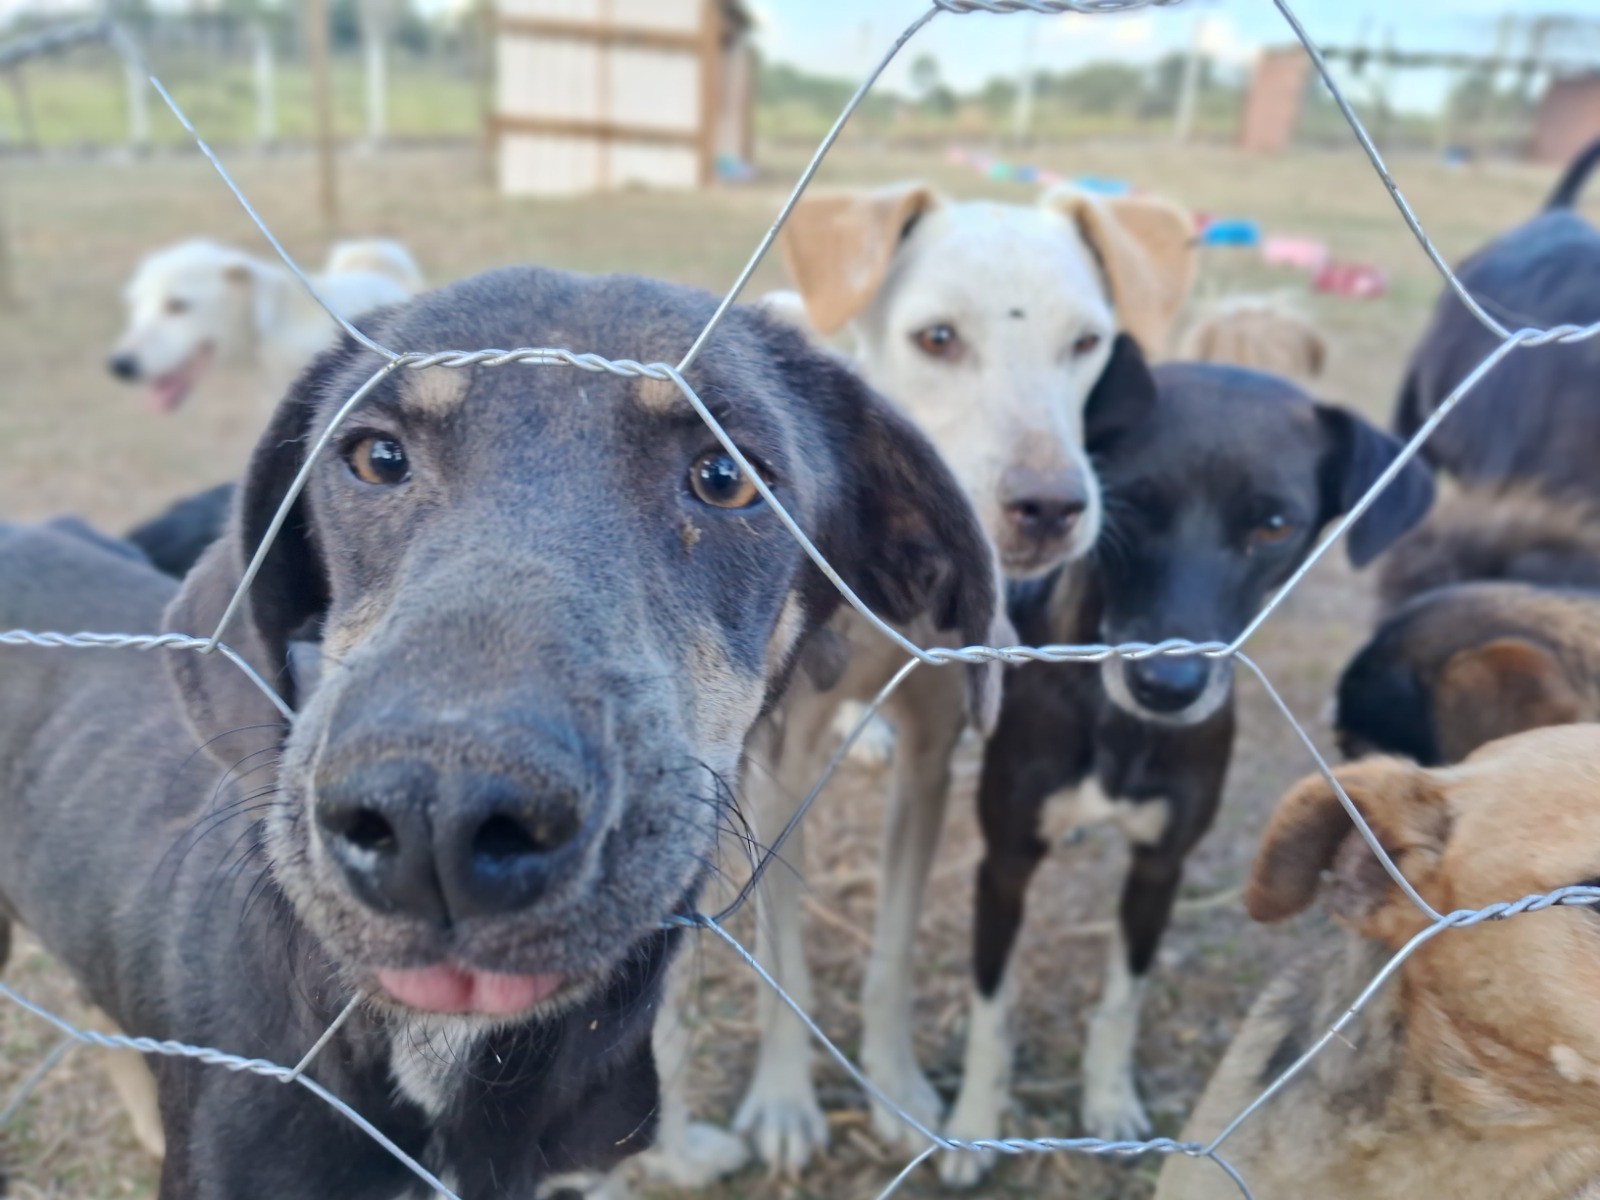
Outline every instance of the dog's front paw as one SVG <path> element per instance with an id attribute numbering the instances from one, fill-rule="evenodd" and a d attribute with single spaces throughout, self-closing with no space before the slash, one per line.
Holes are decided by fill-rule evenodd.
<path id="1" fill-rule="evenodd" d="M 948 1189 L 969 1189 L 977 1186 L 984 1180 L 994 1165 L 998 1153 L 991 1151 L 946 1150 L 939 1159 L 939 1173 L 941 1181 Z"/>
<path id="2" fill-rule="evenodd" d="M 1127 1068 L 1099 1079 L 1091 1078 L 1086 1080 L 1081 1116 L 1084 1129 L 1090 1136 L 1109 1141 L 1129 1141 L 1140 1140 L 1148 1136 L 1152 1127 L 1139 1098 L 1132 1070 Z"/>
<path id="3" fill-rule="evenodd" d="M 874 1055 L 869 1049 L 863 1052 L 863 1066 L 867 1075 L 880 1090 L 903 1110 L 929 1129 L 937 1129 L 943 1117 L 944 1106 L 940 1096 L 924 1076 L 908 1045 L 897 1052 L 884 1056 Z M 875 1101 L 872 1105 L 872 1119 L 874 1131 L 880 1140 L 890 1146 L 920 1150 L 926 1146 L 928 1140 L 903 1119 L 899 1113 Z"/>
<path id="4" fill-rule="evenodd" d="M 735 1119 L 735 1129 L 749 1137 L 760 1157 L 774 1173 L 788 1177 L 797 1177 L 815 1153 L 827 1146 L 828 1126 L 808 1075 L 770 1080 L 757 1075 Z"/>
<path id="5" fill-rule="evenodd" d="M 1009 1089 L 1003 1077 L 976 1079 L 969 1077 L 964 1084 L 945 1130 L 946 1138 L 964 1142 L 995 1140 L 1002 1136 L 1004 1116 L 1009 1105 Z M 979 1184 L 992 1168 L 998 1156 L 996 1151 L 948 1150 L 939 1159 L 939 1174 L 947 1187 L 968 1188 Z"/>
<path id="6" fill-rule="evenodd" d="M 635 1161 L 634 1169 L 642 1179 L 689 1191 L 699 1191 L 742 1169 L 750 1159 L 750 1148 L 744 1138 L 713 1125 L 693 1122 L 673 1144 L 662 1144 L 640 1155 Z"/>

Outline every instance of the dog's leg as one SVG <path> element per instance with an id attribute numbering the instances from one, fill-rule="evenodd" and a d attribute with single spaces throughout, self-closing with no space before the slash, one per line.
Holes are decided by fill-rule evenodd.
<path id="1" fill-rule="evenodd" d="M 1087 1135 L 1112 1140 L 1135 1139 L 1146 1135 L 1151 1127 L 1138 1096 L 1134 1075 L 1133 1058 L 1145 988 L 1145 976 L 1130 970 L 1128 945 L 1120 932 L 1109 939 L 1106 973 L 1101 999 L 1090 1020 L 1084 1063 L 1084 1085 L 1081 1119 Z"/>
<path id="2" fill-rule="evenodd" d="M 912 1031 L 912 989 L 917 927 L 925 886 L 944 823 L 950 782 L 950 760 L 965 724 L 958 677 L 940 675 L 917 681 L 899 698 L 899 742 L 883 844 L 882 879 L 873 949 L 864 985 L 862 1066 L 872 1081 L 907 1112 L 932 1128 L 942 1117 L 942 1102 L 917 1063 Z M 926 1141 L 890 1109 L 875 1104 L 873 1114 L 875 1130 L 886 1142 L 921 1147 Z"/>
<path id="3" fill-rule="evenodd" d="M 947 1134 L 965 1141 L 999 1138 L 1009 1104 L 1013 1054 L 1010 1006 L 1016 985 L 1010 963 L 1024 915 L 1025 897 L 1032 877 L 1050 847 L 1040 831 L 1046 803 L 1060 791 L 1070 798 L 1074 821 L 1081 819 L 1077 795 L 1071 791 L 1090 767 L 1089 749 L 1093 726 L 1075 704 L 1076 694 L 1056 668 L 1032 663 L 1008 676 L 1000 720 L 985 751 L 977 802 L 985 855 L 978 870 L 973 938 L 973 997 L 962 1087 L 947 1126 Z M 947 1185 L 974 1186 L 995 1159 L 992 1153 L 959 1152 L 941 1156 L 940 1171 Z"/>
<path id="4" fill-rule="evenodd" d="M 857 737 L 848 754 L 848 760 L 856 765 L 870 769 L 883 769 L 893 761 L 896 737 L 895 730 L 880 716 L 873 717 Z M 865 705 L 855 701 L 848 701 L 841 705 L 833 725 L 833 733 L 842 740 L 852 732 L 865 712 Z"/>
<path id="5" fill-rule="evenodd" d="M 1015 988 L 1008 970 L 987 993 L 980 982 L 973 987 L 961 1088 L 945 1132 L 948 1137 L 966 1141 L 1000 1138 L 1010 1098 L 1014 1052 L 1013 1006 Z M 946 1187 L 963 1188 L 976 1186 L 993 1166 L 995 1154 L 990 1151 L 948 1152 L 939 1159 L 940 1176 Z"/>
<path id="6" fill-rule="evenodd" d="M 985 857 L 979 867 L 974 931 L 973 986 L 962 1086 L 945 1132 L 961 1141 L 1000 1138 L 1009 1103 L 1014 1053 L 1012 1019 L 1015 974 L 1008 968 L 1024 913 L 1025 895 L 1033 874 L 1048 850 L 1036 831 L 1039 798 L 1015 792 L 1006 769 L 1003 784 L 986 771 L 979 798 L 986 839 Z M 957 1152 L 940 1157 L 940 1176 L 949 1187 L 975 1186 L 993 1165 L 993 1152 Z"/>
<path id="7" fill-rule="evenodd" d="M 654 1147 L 622 1166 L 617 1173 L 627 1179 L 638 1177 L 695 1192 L 744 1167 L 750 1151 L 744 1139 L 710 1124 L 693 1121 L 687 1093 L 688 1073 L 693 1048 L 692 1015 L 694 978 L 700 964 L 695 942 L 687 945 L 670 969 L 661 1008 L 653 1029 L 653 1047 L 660 1079 L 661 1107 Z M 585 1200 L 600 1200 L 605 1193 L 584 1190 Z"/>
<path id="8" fill-rule="evenodd" d="M 825 1146 L 829 1131 L 812 1081 L 810 1034 L 770 987 L 758 988 L 758 1007 L 761 1036 L 756 1069 L 735 1120 L 735 1129 L 751 1137 L 758 1153 L 774 1171 L 797 1176 L 815 1151 Z M 787 994 L 808 1012 L 813 1006 L 811 979 L 805 958 L 801 911 L 805 824 L 802 820 L 782 849 L 780 860 L 770 863 L 757 889 L 757 957 Z M 791 712 L 778 755 L 753 761 L 744 776 L 746 805 L 759 842 L 764 846 L 776 837 L 821 771 L 816 736 L 827 727 L 825 715 L 817 728 L 803 720 L 814 713 Z M 815 714 L 831 714 L 831 706 L 814 704 Z"/>
<path id="9" fill-rule="evenodd" d="M 130 1049 L 115 1048 L 100 1051 L 101 1061 L 107 1076 L 128 1114 L 135 1138 L 141 1147 L 159 1161 L 166 1156 L 166 1141 L 160 1113 L 156 1082 L 143 1055 Z M 85 1027 L 101 1033 L 118 1034 L 123 1032 L 97 1009 L 91 1009 Z"/>
<path id="10" fill-rule="evenodd" d="M 1137 1093 L 1133 1061 L 1147 979 L 1181 884 L 1183 853 L 1135 843 L 1120 905 L 1118 935 L 1111 938 L 1103 994 L 1089 1025 L 1086 1051 L 1082 1122 L 1089 1135 L 1116 1141 L 1146 1136 L 1151 1128 Z"/>

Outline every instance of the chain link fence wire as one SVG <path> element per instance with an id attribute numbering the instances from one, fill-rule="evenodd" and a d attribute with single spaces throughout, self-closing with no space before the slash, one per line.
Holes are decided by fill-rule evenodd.
<path id="1" fill-rule="evenodd" d="M 1509 329 L 1491 316 L 1460 282 L 1426 232 L 1289 0 L 1272 1 L 1308 55 L 1405 223 L 1444 281 L 1499 343 L 1422 425 L 1400 455 L 1236 638 L 1226 643 L 1174 639 L 1151 643 L 923 648 L 879 617 L 852 591 L 776 497 L 683 376 L 752 277 L 853 112 L 900 50 L 934 19 L 991 19 L 1013 14 L 1085 16 L 1173 6 L 1182 0 L 932 0 L 929 7 L 904 30 L 856 90 L 806 166 L 767 231 L 710 319 L 676 364 L 608 358 L 570 348 L 415 350 L 381 346 L 332 310 L 278 240 L 156 75 L 127 31 L 110 25 L 110 35 L 121 53 L 139 68 L 290 271 L 348 335 L 386 360 L 342 406 L 319 436 L 265 534 L 227 609 L 210 637 L 92 632 L 0 631 L 0 646 L 151 650 L 222 655 L 239 668 L 293 722 L 294 715 L 258 674 L 223 641 L 225 634 L 316 459 L 346 417 L 382 379 L 397 370 L 477 366 L 562 368 L 673 383 L 802 548 L 851 607 L 907 655 L 907 661 L 869 703 L 787 825 L 762 853 L 736 899 L 717 914 L 675 918 L 670 922 L 720 939 L 798 1017 L 825 1052 L 870 1098 L 890 1110 L 928 1143 L 876 1196 L 889 1200 L 922 1163 L 938 1154 L 989 1153 L 1012 1155 L 1071 1153 L 1116 1158 L 1179 1154 L 1209 1160 L 1250 1200 L 1249 1182 L 1222 1154 L 1228 1139 L 1299 1074 L 1358 1014 L 1415 951 L 1448 931 L 1563 906 L 1600 904 L 1600 887 L 1571 886 L 1468 910 L 1439 913 L 1408 882 L 1340 784 L 1309 734 L 1245 646 L 1467 395 L 1509 355 L 1600 336 L 1600 325 Z M 1009 1138 L 971 1141 L 945 1137 L 886 1097 L 723 924 L 744 904 L 859 736 L 891 694 L 915 669 L 987 662 L 1095 663 L 1111 658 L 1140 659 L 1156 655 L 1201 656 L 1236 660 L 1258 681 L 1387 873 L 1427 920 L 1428 924 L 1390 959 L 1330 1028 L 1207 1143 L 1164 1139 L 1113 1141 L 1094 1138 Z M 0 997 L 54 1028 L 63 1037 L 0 1110 L 2 1127 L 49 1071 L 81 1045 L 193 1059 L 220 1069 L 254 1074 L 279 1084 L 303 1087 L 353 1122 L 444 1200 L 459 1198 L 356 1111 L 308 1075 L 318 1053 L 364 1000 L 358 993 L 295 1067 L 239 1057 L 224 1050 L 83 1030 L 0 984 Z"/>

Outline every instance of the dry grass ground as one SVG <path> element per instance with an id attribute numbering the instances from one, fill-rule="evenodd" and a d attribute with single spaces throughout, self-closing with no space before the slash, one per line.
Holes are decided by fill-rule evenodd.
<path id="1" fill-rule="evenodd" d="M 101 360 L 119 325 L 118 289 L 144 251 L 195 232 L 255 246 L 245 219 L 203 164 L 185 157 L 130 165 L 32 164 L 7 168 L 0 189 L 16 245 L 19 308 L 0 313 L 0 514 L 12 520 L 74 510 L 114 530 L 238 468 L 262 413 L 247 383 L 217 379 L 176 416 L 160 420 L 105 374 Z M 699 196 L 627 195 L 558 202 L 506 203 L 493 196 L 472 153 L 435 151 L 345 160 L 342 183 L 348 231 L 401 236 L 436 281 L 506 262 L 533 261 L 593 271 L 639 271 L 715 288 L 726 285 L 770 218 L 800 158 L 777 150 L 764 159 L 771 182 Z M 1213 214 L 1254 216 L 1270 229 L 1326 237 L 1341 256 L 1380 261 L 1391 271 L 1392 291 L 1383 301 L 1311 300 L 1335 347 L 1325 392 L 1382 420 L 1438 284 L 1371 172 L 1352 154 L 1247 159 L 1227 150 L 1129 144 L 1090 144 L 1038 154 L 1042 166 L 1127 177 Z M 1302 746 L 1253 683 L 1241 684 L 1242 731 L 1220 825 L 1194 858 L 1186 893 L 1200 905 L 1177 921 L 1164 950 L 1139 1060 L 1145 1093 L 1163 1132 L 1175 1133 L 1254 992 L 1311 929 L 1308 924 L 1270 931 L 1252 927 L 1226 894 L 1240 883 L 1266 812 L 1283 789 L 1311 766 Z M 1093 836 L 1053 856 L 1035 886 L 1023 944 L 1018 1133 L 1073 1134 L 1083 1016 L 1094 999 L 1121 853 L 1112 837 Z M 89 1052 L 80 1052 L 48 1079 L 0 1143 L 14 1198 L 152 1196 L 153 1170 L 136 1150 Z M 847 770 L 813 813 L 807 862 L 820 1022 L 848 1050 L 858 1038 L 857 993 L 872 910 L 881 779 Z M 968 760 L 921 931 L 917 1044 L 940 1085 L 953 1086 L 959 1058 L 972 870 L 979 850 L 969 803 L 974 764 Z M 1366 587 L 1338 562 L 1326 563 L 1266 626 L 1250 648 L 1307 727 L 1326 744 L 1321 715 L 1338 669 L 1367 627 Z M 1400 162 L 1397 171 L 1425 221 L 1452 257 L 1533 211 L 1550 180 L 1546 173 L 1494 165 L 1455 171 L 1430 162 Z M 714 1193 L 718 1200 L 872 1196 L 897 1166 L 869 1136 L 859 1095 L 832 1069 L 823 1069 L 835 1146 L 802 1183 L 783 1185 L 753 1170 Z M 693 1082 L 707 1114 L 724 1119 L 744 1086 L 753 1046 L 753 981 L 724 952 L 703 946 L 702 1033 Z M 1146 1196 L 1155 1163 L 1121 1167 L 1058 1156 L 1006 1164 L 982 1195 L 1132 1198 Z M 289 247 L 314 264 L 326 247 L 313 212 L 310 160 L 287 156 L 237 162 L 239 180 Z M 956 192 L 1024 197 L 1028 189 L 979 180 L 932 157 L 847 144 L 824 171 L 827 183 L 930 177 Z M 52 1042 L 36 1021 L 0 1009 L 0 1098 L 25 1076 Z M 70 984 L 37 948 L 23 945 L 6 979 L 58 1011 L 76 1012 Z M 1217 251 L 1207 262 L 1201 288 L 1218 292 L 1295 286 L 1242 251 Z M 777 264 L 767 265 L 757 287 L 779 284 Z M 905 1194 L 936 1194 L 925 1174 Z"/>

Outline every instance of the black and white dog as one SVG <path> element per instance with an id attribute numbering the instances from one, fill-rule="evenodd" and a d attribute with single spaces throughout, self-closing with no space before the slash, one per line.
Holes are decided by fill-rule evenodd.
<path id="1" fill-rule="evenodd" d="M 1149 1130 L 1134 1082 L 1132 1059 L 1146 979 L 1178 891 L 1185 858 L 1211 824 L 1220 800 L 1235 730 L 1231 663 L 1217 658 L 1158 656 L 1141 659 L 1110 658 L 1101 665 L 1027 664 L 1007 673 L 1000 722 L 986 749 L 978 798 L 986 853 L 978 874 L 974 953 L 975 995 L 963 1086 L 947 1131 L 966 1140 L 998 1137 L 1010 1094 L 1009 964 L 1030 878 L 1049 847 L 1041 831 L 1048 802 L 1065 803 L 1067 827 L 1110 818 L 1119 824 L 1133 845 L 1102 1000 L 1091 1020 L 1084 1069 L 1083 1124 L 1126 1138 Z M 1105 498 L 1106 526 L 1093 556 L 1037 584 L 1014 587 L 1009 608 L 1022 642 L 1029 645 L 1232 640 L 1311 550 L 1320 531 L 1357 502 L 1402 449 L 1399 442 L 1343 409 L 1319 404 L 1277 377 L 1233 367 L 1176 363 L 1155 368 L 1139 393 L 1124 387 L 1107 407 L 1090 405 L 1086 430 Z M 1434 494 L 1428 470 L 1410 463 L 1348 534 L 1349 559 L 1364 565 L 1425 515 Z M 947 1182 L 974 1183 L 986 1166 L 980 1155 L 951 1155 L 942 1162 Z"/>
<path id="2" fill-rule="evenodd" d="M 366 999 L 312 1065 L 311 1074 L 467 1200 L 531 1196 L 560 1172 L 606 1167 L 650 1143 L 659 1097 L 649 1035 L 675 934 L 667 919 L 690 909 L 713 860 L 746 737 L 839 597 L 671 383 L 551 368 L 395 370 L 378 383 L 318 460 L 225 639 L 295 711 L 293 723 L 227 658 L 180 649 L 149 655 L 6 648 L 0 672 L 0 947 L 11 921 L 27 926 L 71 971 L 87 997 L 125 1031 L 293 1065 L 357 993 Z M 990 551 L 964 494 L 926 441 L 881 399 L 799 335 L 749 310 L 734 310 L 689 373 L 694 386 L 852 588 L 897 621 L 928 614 L 978 641 L 997 614 Z M 315 438 L 336 407 L 383 364 L 349 339 L 317 362 L 282 403 L 255 451 L 225 532 L 178 585 L 146 564 L 60 527 L 0 527 L 0 628 L 212 632 Z M 305 1090 L 167 1057 L 152 1058 L 165 1143 L 161 1200 L 420 1197 L 424 1185 L 384 1150 Z M 689 344 L 715 306 L 711 296 L 644 280 L 513 269 L 466 280 L 372 319 L 371 334 L 404 347 L 567 345 L 612 356 L 673 357 Z M 287 669 L 287 645 L 310 631 L 321 640 L 321 678 L 308 695 Z M 998 673 L 969 672 L 976 702 Z"/>

